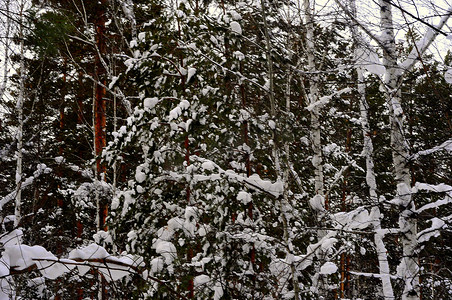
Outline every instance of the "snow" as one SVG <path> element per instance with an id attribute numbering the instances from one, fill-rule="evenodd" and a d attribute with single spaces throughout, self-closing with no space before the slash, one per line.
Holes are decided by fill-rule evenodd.
<path id="1" fill-rule="evenodd" d="M 224 293 L 223 289 L 220 283 L 217 282 L 214 287 L 214 300 L 218 300 L 221 299 Z"/>
<path id="2" fill-rule="evenodd" d="M 234 51 L 233 53 L 233 57 L 234 57 L 240 61 L 244 60 L 245 59 L 245 55 L 242 52 L 238 51 Z"/>
<path id="3" fill-rule="evenodd" d="M 178 105 L 178 106 L 171 110 L 169 114 L 169 121 L 174 120 L 178 118 L 182 115 L 182 112 L 190 107 L 190 102 L 186 100 L 182 100 Z"/>
<path id="4" fill-rule="evenodd" d="M 203 162 L 201 167 L 205 170 L 212 171 L 215 169 L 215 165 L 211 162 L 209 161 L 205 161 L 207 162 Z"/>
<path id="5" fill-rule="evenodd" d="M 110 90 L 114 87 L 116 83 L 119 78 L 118 76 L 113 76 L 110 83 L 109 84 L 108 89 L 110 89 Z"/>
<path id="6" fill-rule="evenodd" d="M 130 2 L 129 4 L 128 1 L 121 1 L 121 7 L 125 16 L 130 20 L 135 20 L 134 14 L 132 8 L 133 10 L 133 8 Z"/>
<path id="7" fill-rule="evenodd" d="M 41 246 L 32 246 L 15 244 L 17 245 L 9 245 L 5 247 L 2 258 L 3 262 L 10 266 L 12 266 L 17 270 L 23 270 L 36 264 L 37 268 L 45 278 L 51 279 L 55 279 L 73 269 L 75 265 L 64 263 L 75 263 L 71 260 L 58 260 L 53 254 L 49 252 Z M 5 269 L 0 271 L 4 273 Z M 5 274 L 9 274 L 9 271 Z"/>
<path id="8" fill-rule="evenodd" d="M 160 272 L 163 270 L 164 266 L 164 262 L 165 262 L 163 258 L 159 257 L 152 259 L 151 264 L 150 262 L 151 268 L 151 274 L 155 274 Z"/>
<path id="9" fill-rule="evenodd" d="M 43 256 L 42 259 L 50 259 L 48 260 L 42 260 L 36 261 L 36 265 L 44 277 L 53 280 L 68 272 L 76 267 L 75 265 L 66 263 L 74 263 L 74 261 L 62 259 L 58 260 L 61 262 L 56 262 L 57 258 L 51 254 L 47 257 Z M 34 258 L 37 258 L 36 253 Z"/>
<path id="10" fill-rule="evenodd" d="M 452 68 L 449 68 L 445 73 L 444 77 L 446 82 L 450 84 L 452 84 Z"/>
<path id="11" fill-rule="evenodd" d="M 187 206 L 185 210 L 185 214 L 184 219 L 185 217 L 184 225 L 184 229 L 186 233 L 190 236 L 194 236 L 194 235 L 199 214 L 197 207 Z"/>
<path id="12" fill-rule="evenodd" d="M 146 174 L 142 172 L 142 168 L 141 167 L 137 167 L 136 171 L 135 178 L 138 183 L 140 183 L 144 182 L 146 178 Z"/>
<path id="13" fill-rule="evenodd" d="M 270 121 L 269 119 L 268 124 L 271 130 L 275 130 L 276 129 L 276 125 L 275 121 L 271 120 Z"/>
<path id="14" fill-rule="evenodd" d="M 58 156 L 54 158 L 54 159 L 57 164 L 61 164 L 64 160 L 65 159 L 61 156 Z"/>
<path id="15" fill-rule="evenodd" d="M 128 211 L 131 204 L 135 203 L 135 198 L 133 197 L 134 193 L 133 191 L 126 191 L 121 194 L 123 197 L 124 195 L 124 201 L 123 208 L 121 214 L 124 216 Z"/>
<path id="16" fill-rule="evenodd" d="M 196 74 L 196 68 L 191 67 L 191 68 L 188 69 L 186 82 L 189 82 L 192 77 Z"/>
<path id="17" fill-rule="evenodd" d="M 107 281 L 116 281 L 133 272 L 133 267 L 139 266 L 143 266 L 143 262 L 142 258 L 129 255 L 118 257 L 111 256 L 103 247 L 95 244 L 91 244 L 82 248 L 72 250 L 69 254 L 69 260 L 59 260 L 67 271 L 68 270 L 67 265 L 63 262 L 73 262 L 77 264 L 72 267 L 78 266 L 77 267 L 81 275 L 85 274 L 91 267 L 96 267 L 103 274 Z"/>
<path id="18" fill-rule="evenodd" d="M 74 260 L 79 259 L 83 260 L 92 259 L 102 259 L 108 257 L 109 255 L 106 250 L 102 247 L 98 245 L 94 244 L 91 244 L 85 247 L 72 250 L 69 254 L 68 258 Z"/>
<path id="19" fill-rule="evenodd" d="M 241 15 L 234 10 L 230 10 L 229 12 L 231 15 L 233 20 L 237 21 L 242 19 Z"/>
<path id="20" fill-rule="evenodd" d="M 237 196 L 237 200 L 242 202 L 242 203 L 246 205 L 247 204 L 252 201 L 252 198 L 250 193 L 244 191 L 240 191 Z"/>
<path id="21" fill-rule="evenodd" d="M 177 107 L 170 111 L 169 116 L 169 120 L 177 119 L 182 113 L 182 111 L 180 107 L 178 105 Z"/>
<path id="22" fill-rule="evenodd" d="M 426 242 L 431 239 L 430 238 L 439 236 L 440 234 L 440 230 L 449 226 L 447 226 L 445 221 L 436 217 L 433 218 L 429 220 L 432 224 L 429 228 L 425 229 L 418 233 L 417 238 L 418 236 L 418 242 L 421 243 Z M 451 219 L 452 219 L 452 218 L 448 217 Z"/>
<path id="23" fill-rule="evenodd" d="M 349 212 L 340 212 L 333 215 L 333 219 L 339 224 L 339 228 L 346 230 L 360 229 L 361 230 L 366 228 L 371 225 L 374 219 L 369 214 L 367 210 L 361 207 Z"/>
<path id="24" fill-rule="evenodd" d="M 425 183 L 421 183 L 417 182 L 413 188 L 413 193 L 417 193 L 420 189 L 421 190 L 437 193 L 446 193 L 445 197 L 444 198 L 431 203 L 429 203 L 417 209 L 416 212 L 419 213 L 426 210 L 439 208 L 440 206 L 452 203 L 452 186 L 446 185 L 448 184 L 443 184 L 433 185 Z"/>
<path id="25" fill-rule="evenodd" d="M 344 93 L 348 93 L 352 91 L 352 89 L 350 88 L 345 88 L 340 90 L 339 90 L 329 95 L 321 97 L 320 98 L 319 100 L 313 103 L 309 104 L 306 108 L 306 110 L 311 111 L 312 111 L 315 109 L 319 109 L 323 107 L 329 103 L 333 98 L 335 96 L 339 96 L 343 94 Z"/>
<path id="26" fill-rule="evenodd" d="M 204 275 L 199 275 L 194 278 L 193 282 L 195 287 L 200 287 L 198 286 L 204 285 L 210 282 L 210 277 L 206 275 L 202 274 Z"/>
<path id="27" fill-rule="evenodd" d="M 153 109 L 158 102 L 159 102 L 158 98 L 154 97 L 152 98 L 145 98 L 143 102 L 144 106 L 144 108 L 151 109 Z"/>
<path id="28" fill-rule="evenodd" d="M 269 180 L 263 179 L 262 180 L 258 174 L 253 174 L 248 177 L 238 174 L 233 170 L 224 170 L 219 166 L 210 160 L 193 155 L 189 158 L 193 161 L 198 161 L 202 163 L 209 162 L 214 166 L 218 173 L 214 173 L 209 175 L 202 175 L 194 174 L 192 179 L 199 182 L 211 180 L 212 181 L 220 179 L 222 177 L 221 175 L 225 176 L 228 180 L 240 182 L 245 184 L 249 188 L 256 191 L 260 192 L 264 192 L 269 194 L 277 198 L 283 193 L 284 187 L 283 182 L 280 180 L 273 182 Z M 175 179 L 182 176 L 176 174 L 172 174 Z"/>
<path id="29" fill-rule="evenodd" d="M 230 27 L 231 31 L 236 33 L 240 35 L 242 34 L 242 29 L 239 23 L 235 21 L 233 21 L 230 23 Z"/>
<path id="30" fill-rule="evenodd" d="M 336 232 L 332 231 L 328 231 L 326 235 L 319 241 L 316 243 L 308 245 L 306 255 L 302 256 L 299 260 L 301 270 L 305 269 L 313 263 L 313 256 L 318 256 L 316 257 L 322 258 L 323 254 L 330 250 L 338 240 L 335 238 Z"/>
<path id="31" fill-rule="evenodd" d="M 333 262 L 327 262 L 321 266 L 320 270 L 320 274 L 327 275 L 333 274 L 337 272 L 338 268 Z"/>
<path id="32" fill-rule="evenodd" d="M 0 239 L 0 244 L 4 246 L 4 247 L 9 246 L 18 245 L 22 243 L 22 238 L 23 234 L 22 230 L 18 229 L 15 229 L 10 232 L 6 234 L 3 234 Z M 6 223 L 7 221 L 12 222 L 14 221 L 15 217 L 16 216 L 12 215 L 4 218 L 2 223 Z"/>
<path id="33" fill-rule="evenodd" d="M 323 196 L 318 194 L 309 200 L 309 201 L 311 208 L 319 212 L 325 211 L 325 200 Z"/>
<path id="34" fill-rule="evenodd" d="M 168 265 L 172 264 L 172 263 L 177 256 L 177 252 L 175 247 L 173 243 L 167 241 L 163 241 L 161 240 L 156 243 L 155 249 L 157 253 L 162 255 L 165 260 L 165 263 Z"/>
<path id="35" fill-rule="evenodd" d="M 33 174 L 33 176 L 31 176 L 22 181 L 20 188 L 22 190 L 26 188 L 32 184 L 36 179 L 44 173 L 45 174 L 49 173 L 52 170 L 46 167 L 43 168 L 41 163 L 41 165 L 38 165 L 36 170 Z M 4 205 L 14 199 L 15 199 L 16 195 L 16 191 L 14 191 L 1 198 L 0 201 L 0 211 L 1 211 Z M 16 182 L 18 182 L 17 180 L 22 180 L 22 177 L 18 174 L 16 173 Z"/>
<path id="36" fill-rule="evenodd" d="M 433 148 L 421 151 L 415 154 L 410 158 L 412 159 L 418 159 L 420 155 L 421 156 L 432 154 L 438 151 L 444 150 L 450 154 L 451 152 L 452 154 L 452 139 L 448 139 L 450 140 L 447 140 L 438 146 L 433 147 Z"/>
<path id="37" fill-rule="evenodd" d="M 132 48 L 136 47 L 138 44 L 136 40 L 134 39 L 132 39 L 129 44 L 129 47 Z M 134 61 L 133 59 L 129 59 L 126 63 L 125 62 L 126 66 L 130 67 L 132 66 Z"/>

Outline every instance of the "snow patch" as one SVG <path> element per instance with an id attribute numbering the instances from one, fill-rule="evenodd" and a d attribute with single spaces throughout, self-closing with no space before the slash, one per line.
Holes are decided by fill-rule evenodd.
<path id="1" fill-rule="evenodd" d="M 325 211 L 325 198 L 321 195 L 318 194 L 309 200 L 310 206 L 311 206 L 313 210 L 320 212 Z"/>
<path id="2" fill-rule="evenodd" d="M 242 34 L 242 29 L 239 23 L 235 21 L 233 21 L 230 23 L 230 27 L 231 31 L 236 33 L 240 35 Z"/>
<path id="3" fill-rule="evenodd" d="M 206 275 L 199 275 L 195 277 L 193 282 L 195 287 L 200 287 L 198 286 L 204 285 L 210 282 L 210 277 Z"/>
<path id="4" fill-rule="evenodd" d="M 321 266 L 320 270 L 320 274 L 328 275 L 333 274 L 337 272 L 338 268 L 333 262 L 327 262 Z"/>
<path id="5" fill-rule="evenodd" d="M 158 102 L 158 98 L 154 97 L 152 98 L 145 98 L 143 102 L 144 106 L 144 108 L 153 109 Z"/>
<path id="6" fill-rule="evenodd" d="M 452 68 L 449 68 L 445 73 L 444 77 L 446 82 L 450 84 L 452 84 Z"/>
<path id="7" fill-rule="evenodd" d="M 242 202 L 242 203 L 246 205 L 247 204 L 252 201 L 252 198 L 250 193 L 244 191 L 240 191 L 237 196 L 237 200 Z"/>

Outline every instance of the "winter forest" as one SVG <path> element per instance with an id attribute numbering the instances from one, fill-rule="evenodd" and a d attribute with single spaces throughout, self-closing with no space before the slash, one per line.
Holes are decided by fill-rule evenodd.
<path id="1" fill-rule="evenodd" d="M 452 3 L 448 0 L 13 0 L 0 1 L 0 299 L 370 299 L 452 299 L 452 17 Z"/>

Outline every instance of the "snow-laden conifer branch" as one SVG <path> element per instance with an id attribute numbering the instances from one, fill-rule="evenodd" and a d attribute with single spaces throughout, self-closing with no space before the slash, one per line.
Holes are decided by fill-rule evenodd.
<path id="1" fill-rule="evenodd" d="M 227 180 L 232 180 L 243 183 L 250 188 L 258 192 L 261 192 L 273 198 L 278 198 L 282 195 L 283 191 L 283 186 L 281 181 L 272 182 L 269 180 L 261 179 L 258 174 L 253 174 L 248 177 L 238 174 L 232 170 L 225 170 L 212 161 L 198 156 L 193 155 L 189 158 L 195 162 L 197 161 L 202 163 L 202 168 L 209 171 L 217 170 L 217 173 L 213 173 L 209 175 L 193 175 L 193 177 L 196 181 L 217 180 L 221 178 L 221 176 L 225 176 Z"/>

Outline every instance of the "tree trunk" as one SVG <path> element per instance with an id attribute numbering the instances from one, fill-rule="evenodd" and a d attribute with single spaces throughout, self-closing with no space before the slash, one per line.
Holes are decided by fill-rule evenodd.
<path id="1" fill-rule="evenodd" d="M 264 0 L 261 0 L 261 4 L 262 16 L 264 25 L 263 30 L 266 43 L 266 55 L 268 70 L 268 74 L 269 88 L 268 92 L 270 103 L 270 117 L 274 124 L 273 128 L 271 128 L 272 132 L 272 155 L 274 160 L 276 173 L 277 173 L 277 181 L 282 181 L 284 185 L 283 197 L 278 199 L 281 212 L 281 217 L 283 224 L 283 243 L 284 241 L 286 259 L 289 263 L 291 279 L 294 291 L 294 297 L 296 300 L 300 299 L 300 292 L 298 279 L 295 266 L 293 262 L 293 246 L 289 232 L 287 212 L 289 208 L 288 197 L 288 166 L 284 171 L 280 162 L 280 152 L 278 147 L 278 143 L 276 115 L 276 105 L 274 89 L 274 80 L 273 61 L 271 55 L 271 44 Z M 288 90 L 290 96 L 290 89 L 289 91 Z"/>
<path id="2" fill-rule="evenodd" d="M 312 151 L 313 151 L 312 164 L 314 169 L 315 177 L 314 185 L 315 191 L 315 195 L 310 201 L 310 205 L 317 214 L 317 218 L 318 226 L 321 227 L 322 221 L 327 204 L 325 200 L 324 190 L 321 136 L 320 115 L 320 106 L 314 105 L 319 99 L 319 76 L 315 73 L 316 69 L 315 61 L 314 28 L 314 21 L 311 9 L 312 4 L 310 0 L 303 0 L 303 7 L 305 16 L 306 38 L 305 48 L 308 61 L 309 83 L 308 105 L 312 105 L 310 112 L 311 119 L 310 122 L 310 135 Z M 323 281 L 319 272 L 321 267 L 317 264 L 315 274 L 312 279 L 312 285 L 316 287 L 317 291 L 320 296 L 326 296 Z M 317 231 L 317 237 L 319 241 L 326 235 L 326 231 L 321 229 Z"/>
<path id="3" fill-rule="evenodd" d="M 103 62 L 103 57 L 106 53 L 106 40 L 105 36 L 106 32 L 106 10 L 107 0 L 100 0 L 96 8 L 95 25 L 96 50 L 95 63 L 95 80 L 96 78 L 94 105 L 94 139 L 96 162 L 96 180 L 105 181 L 105 166 L 101 161 L 101 154 L 106 145 L 106 86 L 107 82 L 105 66 Z M 108 203 L 99 200 L 98 190 L 96 188 L 97 216 L 97 230 L 107 230 L 105 223 L 108 212 Z M 107 299 L 106 282 L 103 276 L 99 275 L 99 281 L 100 287 L 99 294 L 99 298 L 103 300 Z"/>
<path id="4" fill-rule="evenodd" d="M 18 125 L 16 137 L 17 141 L 16 164 L 16 174 L 15 179 L 16 185 L 15 212 L 14 227 L 18 227 L 20 223 L 21 215 L 21 189 L 23 173 L 22 171 L 23 151 L 23 124 L 24 122 L 23 109 L 25 94 L 25 68 L 24 45 L 24 37 L 23 16 L 24 4 L 21 0 L 20 7 L 19 33 L 20 43 L 20 68 L 19 72 L 20 76 L 20 80 L 19 93 L 17 102 L 16 107 L 18 118 Z"/>
<path id="5" fill-rule="evenodd" d="M 385 300 L 394 299 L 394 295 L 390 277 L 390 271 L 387 254 L 387 250 L 383 241 L 384 236 L 378 233 L 381 228 L 381 216 L 379 206 L 379 201 L 377 193 L 377 189 L 376 178 L 374 170 L 373 151 L 373 142 L 372 142 L 368 116 L 368 104 L 366 100 L 366 95 L 363 71 L 362 67 L 357 64 L 356 69 L 358 83 L 357 87 L 359 100 L 360 114 L 360 120 L 363 138 L 363 152 L 366 162 L 366 182 L 369 189 L 369 194 L 372 207 L 372 210 L 370 215 L 374 217 L 372 221 L 374 228 L 376 231 L 374 238 L 382 284 L 382 289 Z M 358 31 L 358 27 L 355 21 L 354 21 L 351 27 L 352 36 L 355 47 L 354 52 L 355 60 L 358 60 L 360 54 L 359 51 L 359 45 L 362 40 Z M 356 7 L 355 0 L 350 0 L 350 7 L 353 18 L 356 19 Z"/>
<path id="6" fill-rule="evenodd" d="M 101 154 L 106 145 L 106 87 L 106 69 L 102 62 L 102 55 L 106 54 L 106 43 L 105 38 L 106 28 L 105 24 L 106 20 L 106 0 L 101 0 L 99 5 L 97 6 L 95 23 L 97 52 L 95 57 L 96 79 L 94 106 L 94 131 L 96 163 L 96 170 L 100 180 L 105 180 L 105 165 L 101 163 Z M 108 211 L 108 203 L 100 203 L 98 209 L 99 213 L 98 218 L 98 230 L 105 230 L 105 221 Z"/>
<path id="7" fill-rule="evenodd" d="M 315 190 L 316 194 L 324 197 L 323 169 L 322 158 L 321 140 L 320 117 L 320 107 L 315 105 L 311 111 L 311 141 L 313 153 L 312 163 L 314 168 L 315 176 Z M 310 0 L 304 0 L 305 23 L 306 29 L 306 50 L 308 61 L 308 71 L 313 73 L 316 71 L 315 60 L 314 31 L 313 16 L 312 16 Z M 312 74 L 309 80 L 309 94 L 308 96 L 309 104 L 313 104 L 319 100 L 318 75 Z"/>
<path id="8" fill-rule="evenodd" d="M 381 21 L 383 51 L 384 55 L 384 65 L 386 69 L 385 79 L 386 89 L 386 102 L 390 107 L 391 139 L 391 143 L 392 155 L 394 167 L 395 179 L 397 186 L 397 196 L 400 200 L 400 206 L 399 227 L 402 234 L 401 238 L 403 250 L 403 256 L 400 264 L 398 267 L 398 275 L 402 277 L 404 284 L 402 299 L 411 300 L 420 299 L 419 274 L 418 260 L 416 252 L 417 242 L 417 220 L 414 214 L 415 210 L 415 205 L 411 195 L 411 177 L 408 164 L 407 166 L 409 154 L 408 146 L 404 137 L 403 112 L 401 105 L 401 91 L 399 87 L 402 73 L 398 67 L 396 59 L 395 41 L 392 18 L 391 6 L 386 0 L 379 0 Z"/>

